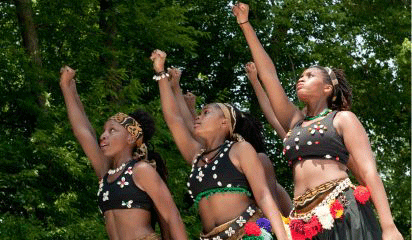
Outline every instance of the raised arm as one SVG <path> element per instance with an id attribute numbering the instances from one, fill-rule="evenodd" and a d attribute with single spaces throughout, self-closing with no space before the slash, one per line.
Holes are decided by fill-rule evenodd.
<path id="1" fill-rule="evenodd" d="M 140 162 L 134 167 L 133 172 L 133 177 L 136 184 L 140 188 L 148 194 L 153 201 L 157 212 L 162 222 L 162 227 L 167 227 L 167 229 L 162 229 L 162 232 L 167 234 L 169 236 L 162 236 L 162 239 L 180 239 L 184 240 L 188 239 L 187 236 L 184 225 L 179 212 L 174 202 L 171 194 L 169 190 L 164 182 L 154 168 L 150 165 L 144 162 Z"/>
<path id="2" fill-rule="evenodd" d="M 193 116 L 182 93 L 180 86 L 181 70 L 180 70 L 176 68 L 170 68 L 169 67 L 168 72 L 170 76 L 170 84 L 179 108 L 179 112 L 184 120 L 187 127 L 192 133 L 193 130 L 194 120 L 195 116 Z"/>
<path id="3" fill-rule="evenodd" d="M 252 54 L 253 59 L 254 59 L 259 77 L 267 91 L 269 100 L 278 120 L 286 132 L 298 121 L 303 118 L 303 114 L 298 109 L 288 98 L 282 87 L 277 75 L 276 69 L 274 64 L 264 49 L 256 35 L 255 32 L 248 19 L 249 5 L 242 3 L 238 3 L 232 9 L 239 25 L 243 32 Z"/>
<path id="4" fill-rule="evenodd" d="M 76 88 L 76 84 L 74 79 L 75 71 L 66 65 L 61 71 L 60 85 L 64 98 L 70 123 L 75 136 L 79 142 L 90 161 L 98 177 L 102 178 L 108 169 L 108 161 L 101 150 L 97 141 L 95 132 L 90 123 L 84 111 L 84 109 L 77 92 Z"/>
<path id="5" fill-rule="evenodd" d="M 250 62 L 246 64 L 245 69 L 247 73 L 247 76 L 253 88 L 258 99 L 259 104 L 267 120 L 275 130 L 281 139 L 283 139 L 286 135 L 285 129 L 281 125 L 276 117 L 275 113 L 274 113 L 267 95 L 265 91 L 259 81 L 256 67 L 254 63 L 255 62 Z"/>
<path id="6" fill-rule="evenodd" d="M 264 168 L 255 150 L 251 144 L 245 141 L 234 144 L 230 153 L 230 159 L 233 159 L 238 162 L 241 169 L 245 175 L 250 185 L 257 204 L 262 210 L 264 214 L 270 221 L 273 231 L 278 239 L 287 239 L 287 237 L 281 216 L 280 210 L 273 198 L 267 182 Z"/>
<path id="7" fill-rule="evenodd" d="M 348 111 L 338 112 L 333 124 L 336 125 L 338 132 L 342 135 L 346 147 L 352 157 L 350 160 L 355 162 L 348 166 L 357 168 L 350 170 L 357 174 L 354 176 L 362 178 L 358 181 L 365 183 L 371 193 L 371 199 L 377 211 L 382 231 L 383 240 L 388 239 L 403 239 L 395 225 L 391 213 L 386 193 L 381 179 L 377 171 L 376 163 L 373 154 L 367 134 L 361 123 L 353 113 Z"/>
<path id="8" fill-rule="evenodd" d="M 158 79 L 163 114 L 166 122 L 181 153 L 188 164 L 191 164 L 194 158 L 195 154 L 199 153 L 201 148 L 201 144 L 192 136 L 191 132 L 186 125 L 183 117 L 179 114 L 180 110 L 172 90 L 169 83 L 167 75 L 163 74 L 159 81 Z M 166 53 L 160 50 L 156 50 L 151 54 L 151 59 L 153 62 L 154 70 L 158 75 L 164 71 L 164 65 L 166 57 Z"/>

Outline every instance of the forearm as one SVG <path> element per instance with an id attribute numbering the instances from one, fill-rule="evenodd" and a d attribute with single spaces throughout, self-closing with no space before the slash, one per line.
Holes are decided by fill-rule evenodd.
<path id="1" fill-rule="evenodd" d="M 251 80 L 251 84 L 254 90 L 258 100 L 260 106 L 267 120 L 275 130 L 276 132 L 280 137 L 280 138 L 284 138 L 286 134 L 285 130 L 282 126 L 277 119 L 269 100 L 265 91 L 259 81 L 257 79 L 255 80 Z"/>
<path id="2" fill-rule="evenodd" d="M 176 100 L 180 111 L 179 112 L 184 120 L 185 123 L 188 129 L 192 132 L 193 128 L 193 121 L 194 119 L 192 114 L 188 107 L 186 102 L 182 94 L 182 91 L 180 87 L 178 86 L 173 86 L 172 89 Z"/>
<path id="3" fill-rule="evenodd" d="M 390 228 L 394 226 L 394 223 L 386 193 L 381 179 L 376 171 L 364 174 L 364 181 L 368 188 L 371 193 L 371 199 L 377 211 L 379 218 L 380 223 L 383 230 L 386 228 Z"/>
<path id="4" fill-rule="evenodd" d="M 284 129 L 289 129 L 291 121 L 297 110 L 293 104 L 289 100 L 281 85 L 281 84 L 277 76 L 276 69 L 271 59 L 264 49 L 256 35 L 254 29 L 248 21 L 247 23 L 240 25 L 247 42 L 250 49 L 260 78 L 264 86 L 267 91 L 269 101 L 274 112 L 278 118 L 278 120 Z"/>
<path id="5" fill-rule="evenodd" d="M 264 214 L 269 220 L 271 224 L 272 228 L 272 232 L 275 233 L 277 239 L 288 239 L 287 236 L 281 216 L 281 214 L 278 207 L 273 199 L 274 198 L 271 198 L 269 194 L 265 194 L 262 198 L 256 200 L 258 205 L 262 210 Z"/>
<path id="6" fill-rule="evenodd" d="M 64 87 L 62 85 L 61 90 L 62 90 L 65 102 L 67 108 L 68 116 L 70 122 L 74 133 L 76 137 L 86 132 L 95 136 L 95 132 L 88 119 L 83 106 L 78 95 L 76 88 L 74 84 Z"/>
<path id="7" fill-rule="evenodd" d="M 168 79 L 160 79 L 162 80 L 158 81 L 159 85 L 160 97 L 162 108 L 163 113 L 166 123 L 170 123 L 172 122 L 174 118 L 179 117 L 178 115 L 180 112 L 179 105 L 178 107 L 177 101 L 168 81 Z"/>
<path id="8" fill-rule="evenodd" d="M 176 206 L 175 206 L 170 209 L 170 211 L 165 220 L 165 225 L 167 225 L 169 237 L 171 239 L 184 239 L 182 240 L 188 239 L 187 236 L 183 222 Z"/>

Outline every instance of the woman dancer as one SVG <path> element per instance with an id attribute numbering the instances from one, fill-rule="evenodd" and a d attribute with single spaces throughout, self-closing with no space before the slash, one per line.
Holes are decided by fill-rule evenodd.
<path id="1" fill-rule="evenodd" d="M 250 143 L 257 152 L 259 160 L 261 161 L 264 168 L 267 181 L 273 197 L 278 205 L 283 216 L 288 216 L 292 208 L 292 203 L 288 194 L 285 190 L 276 180 L 274 168 L 270 159 L 265 153 L 264 143 L 262 134 L 263 130 L 262 124 L 249 114 L 242 111 L 242 114 L 252 121 L 257 130 L 255 135 L 249 136 L 253 138 L 246 138 L 250 135 L 245 136 L 245 140 Z M 170 84 L 179 107 L 180 113 L 185 120 L 186 125 L 193 135 L 193 124 L 195 119 L 191 118 L 196 111 L 195 108 L 195 96 L 189 92 L 182 96 L 182 91 L 180 87 L 180 83 L 181 71 L 176 68 L 168 68 L 168 72 L 170 76 Z M 249 79 L 257 80 L 257 72 L 255 68 L 254 71 L 249 63 L 248 74 Z M 281 128 L 270 107 L 270 111 L 268 110 L 265 116 L 272 117 L 272 123 L 277 124 Z M 286 134 L 283 129 L 279 129 L 275 129 L 280 132 L 282 139 Z M 266 103 L 263 97 L 267 97 L 266 95 L 262 95 L 262 103 Z M 268 99 L 267 103 L 269 103 Z"/>
<path id="2" fill-rule="evenodd" d="M 403 239 L 394 224 L 384 188 L 376 168 L 376 165 L 366 132 L 360 122 L 352 112 L 348 111 L 351 104 L 351 91 L 342 70 L 326 68 L 317 66 L 306 69 L 296 84 L 298 98 L 307 105 L 305 114 L 291 103 L 285 93 L 277 77 L 275 66 L 260 43 L 248 19 L 248 5 L 240 3 L 233 7 L 233 11 L 250 47 L 259 75 L 267 91 L 269 100 L 278 120 L 288 134 L 284 141 L 285 148 L 284 153 L 293 169 L 295 188 L 294 209 L 287 220 L 292 239 Z M 346 172 L 347 167 L 358 175 L 367 187 L 358 187 L 354 191 Z M 376 208 L 380 221 L 382 232 L 380 232 L 379 225 L 368 202 L 369 194 Z M 352 156 L 351 161 L 347 162 L 350 154 Z"/>
<path id="3" fill-rule="evenodd" d="M 108 119 L 104 126 L 104 131 L 97 142 L 94 130 L 87 117 L 77 92 L 74 78 L 75 74 L 74 70 L 67 66 L 62 69 L 60 84 L 67 108 L 69 119 L 74 133 L 91 163 L 100 182 L 98 197 L 99 207 L 105 218 L 106 229 L 110 239 L 137 239 L 141 240 L 150 239 L 161 239 L 154 231 L 151 222 L 153 218 L 159 217 L 162 231 L 163 239 L 187 239 L 183 222 L 164 181 L 166 177 L 166 170 L 163 162 L 158 154 L 147 150 L 146 146 L 154 133 L 154 121 L 146 112 L 140 111 L 127 115 L 123 113 L 118 113 Z"/>
<path id="4" fill-rule="evenodd" d="M 151 55 L 156 73 L 155 79 L 158 80 L 164 117 L 179 149 L 187 163 L 192 165 L 192 171 L 188 180 L 189 193 L 197 206 L 203 227 L 202 239 L 240 239 L 246 235 L 251 234 L 251 228 L 255 229 L 254 234 L 261 234 L 270 240 L 268 231 L 273 231 L 279 239 L 287 239 L 286 234 L 284 230 L 281 215 L 268 187 L 264 170 L 255 150 L 250 143 L 241 140 L 240 134 L 244 136 L 256 134 L 254 126 L 246 116 L 229 104 L 216 103 L 206 105 L 195 121 L 193 135 L 185 123 L 183 117 L 178 113 L 179 109 L 168 81 L 169 76 L 164 71 L 164 66 L 166 54 L 159 50 L 155 50 Z M 263 221 L 263 228 L 257 229 L 247 226 L 257 226 L 255 222 Z M 262 218 L 262 211 L 271 222 Z M 252 191 L 257 204 L 251 198 Z M 262 209 L 261 211 L 256 204 Z"/>

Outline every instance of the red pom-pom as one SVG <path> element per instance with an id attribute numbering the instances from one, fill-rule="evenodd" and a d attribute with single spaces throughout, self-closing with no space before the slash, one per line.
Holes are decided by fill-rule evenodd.
<path id="1" fill-rule="evenodd" d="M 244 230 L 246 235 L 253 236 L 260 236 L 261 232 L 261 230 L 259 226 L 254 222 L 247 222 L 245 225 Z"/>
<path id="2" fill-rule="evenodd" d="M 323 230 L 321 224 L 316 216 L 313 216 L 310 220 L 309 222 L 304 225 L 304 237 L 307 239 L 311 239 Z"/>
<path id="3" fill-rule="evenodd" d="M 334 219 L 338 219 L 342 217 L 344 212 L 344 208 L 342 204 L 336 199 L 332 204 L 330 207 L 330 212 Z"/>
<path id="4" fill-rule="evenodd" d="M 292 239 L 295 240 L 305 240 L 305 224 L 302 220 L 294 219 L 295 220 L 291 220 L 290 224 L 289 224 L 291 232 Z"/>
<path id="5" fill-rule="evenodd" d="M 357 186 L 355 189 L 353 195 L 354 193 L 355 198 L 359 203 L 364 204 L 369 200 L 371 194 L 367 187 L 361 186 Z"/>

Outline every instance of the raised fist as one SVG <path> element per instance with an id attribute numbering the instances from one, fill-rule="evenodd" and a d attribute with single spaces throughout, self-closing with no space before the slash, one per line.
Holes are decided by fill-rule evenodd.
<path id="1" fill-rule="evenodd" d="M 239 24 L 247 22 L 248 20 L 249 6 L 246 4 L 239 2 L 232 7 L 232 11 L 234 15 L 237 19 L 237 23 Z"/>
<path id="2" fill-rule="evenodd" d="M 65 87 L 70 85 L 71 82 L 74 81 L 74 77 L 76 73 L 76 71 L 68 66 L 65 66 L 60 69 L 60 85 Z"/>
<path id="3" fill-rule="evenodd" d="M 169 81 L 171 82 L 171 86 L 174 87 L 178 87 L 179 85 L 182 72 L 180 69 L 173 67 L 167 69 L 170 76 Z"/>
<path id="4" fill-rule="evenodd" d="M 164 66 L 166 59 L 167 54 L 164 52 L 158 49 L 157 49 L 153 51 L 150 58 L 153 62 L 153 67 L 156 73 L 159 73 L 164 71 Z"/>

